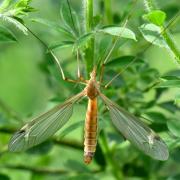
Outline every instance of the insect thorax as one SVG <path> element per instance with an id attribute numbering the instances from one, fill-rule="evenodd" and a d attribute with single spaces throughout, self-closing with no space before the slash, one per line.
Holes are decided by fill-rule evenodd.
<path id="1" fill-rule="evenodd" d="M 98 83 L 94 80 L 92 80 L 90 79 L 86 87 L 86 95 L 91 99 L 93 99 L 97 97 L 98 95 L 98 90 L 99 92 L 98 87 Z"/>

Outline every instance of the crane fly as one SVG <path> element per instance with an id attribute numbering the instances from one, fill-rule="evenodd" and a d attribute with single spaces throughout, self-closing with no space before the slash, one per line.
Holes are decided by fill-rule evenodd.
<path id="1" fill-rule="evenodd" d="M 88 106 L 86 114 L 84 138 L 84 162 L 88 164 L 90 163 L 94 155 L 96 149 L 97 139 L 97 98 L 100 97 L 107 107 L 109 111 L 111 119 L 116 128 L 121 132 L 121 134 L 135 146 L 146 154 L 150 156 L 155 159 L 162 160 L 167 160 L 169 154 L 168 149 L 166 145 L 160 137 L 151 129 L 137 118 L 126 111 L 113 102 L 103 94 L 101 92 L 100 87 L 100 83 L 96 79 L 96 68 L 94 68 L 90 75 L 90 79 L 86 81 L 86 87 L 78 94 L 67 100 L 61 105 L 59 105 L 42 115 L 29 122 L 13 135 L 10 141 L 9 146 L 9 150 L 13 152 L 20 152 L 39 144 L 47 139 L 60 129 L 70 118 L 72 114 L 73 110 L 73 105 L 83 97 L 88 97 Z"/>
<path id="2" fill-rule="evenodd" d="M 90 80 L 85 80 L 81 77 L 79 69 L 79 61 L 77 61 L 78 66 L 78 81 L 72 80 L 66 78 L 59 62 L 54 54 L 42 40 L 29 29 L 28 29 L 30 33 L 38 39 L 49 51 L 53 57 L 58 66 L 63 79 L 72 82 L 81 83 L 86 85 L 84 89 L 78 94 L 65 101 L 63 104 L 55 106 L 54 108 L 45 113 L 29 122 L 13 135 L 9 143 L 9 151 L 16 152 L 24 151 L 32 147 L 41 143 L 46 140 L 54 134 L 66 124 L 72 115 L 73 111 L 73 107 L 75 103 L 86 97 L 88 98 L 88 104 L 85 121 L 84 136 L 84 161 L 87 165 L 91 162 L 93 157 L 96 150 L 97 139 L 98 133 L 97 134 L 98 124 L 98 98 L 100 98 L 106 106 L 109 112 L 112 122 L 119 132 L 137 148 L 146 154 L 155 159 L 164 161 L 168 159 L 169 154 L 167 145 L 164 142 L 156 133 L 143 122 L 133 115 L 128 112 L 112 101 L 101 92 L 101 81 L 105 63 L 111 54 L 115 45 L 115 43 L 101 66 L 100 79 L 98 82 L 97 77 L 97 71 L 95 66 L 90 74 Z M 108 85 L 120 74 L 118 74 L 106 85 Z M 77 49 L 77 60 L 78 60 L 79 53 Z M 124 29 L 127 23 L 125 20 Z M 133 62 L 138 58 L 136 58 L 131 62 Z M 127 65 L 125 69 L 128 67 Z"/>

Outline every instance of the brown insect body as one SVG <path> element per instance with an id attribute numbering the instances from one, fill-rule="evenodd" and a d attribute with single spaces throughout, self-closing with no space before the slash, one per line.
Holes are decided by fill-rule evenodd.
<path id="1" fill-rule="evenodd" d="M 84 162 L 88 165 L 91 161 L 94 155 L 96 149 L 97 139 L 97 104 L 98 88 L 98 84 L 95 78 L 96 78 L 96 74 L 94 69 L 92 73 L 91 72 L 91 77 L 87 84 L 86 89 L 85 87 L 86 94 L 88 97 L 88 106 L 86 114 L 85 128 L 84 139 Z"/>

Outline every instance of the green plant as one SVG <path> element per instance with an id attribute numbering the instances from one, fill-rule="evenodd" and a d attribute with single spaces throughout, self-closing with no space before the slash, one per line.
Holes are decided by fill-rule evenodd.
<path id="1" fill-rule="evenodd" d="M 71 61 L 61 61 L 65 71 L 60 73 L 72 78 L 75 74 L 67 71 L 69 70 L 75 72 L 76 68 L 72 67 L 73 63 L 78 55 L 82 75 L 88 78 L 89 73 L 94 65 L 98 65 L 98 72 L 102 67 L 105 71 L 104 82 L 108 82 L 117 74 L 117 78 L 110 81 L 109 87 L 105 92 L 107 96 L 111 98 L 126 109 L 141 117 L 144 120 L 163 137 L 168 145 L 171 155 L 169 161 L 163 163 L 149 159 L 124 141 L 122 137 L 113 129 L 108 121 L 103 121 L 109 118 L 105 110 L 100 104 L 99 109 L 100 126 L 103 130 L 101 134 L 94 164 L 88 168 L 81 164 L 81 159 L 77 158 L 70 160 L 66 156 L 67 162 L 64 169 L 56 170 L 38 168 L 38 166 L 49 165 L 51 161 L 49 157 L 44 155 L 38 162 L 30 162 L 31 166 L 27 166 L 22 161 L 27 158 L 26 154 L 21 156 L 23 159 L 12 164 L 2 159 L 1 164 L 6 174 L 8 168 L 26 169 L 32 172 L 33 176 L 42 176 L 37 174 L 46 173 L 59 174 L 66 179 L 72 176 L 76 179 L 84 178 L 95 179 L 103 178 L 107 176 L 110 178 L 115 177 L 121 179 L 128 177 L 137 177 L 151 179 L 171 178 L 178 179 L 179 161 L 178 157 L 180 136 L 178 131 L 179 123 L 179 94 L 173 96 L 171 93 L 172 88 L 179 88 L 180 81 L 178 68 L 179 64 L 179 51 L 168 31 L 176 32 L 179 18 L 179 9 L 172 11 L 170 5 L 164 7 L 162 2 L 159 7 L 165 8 L 161 10 L 154 5 L 153 1 L 144 1 L 145 8 L 141 2 L 115 2 L 118 7 L 122 7 L 113 12 L 112 4 L 107 0 L 99 3 L 91 0 L 82 1 L 80 10 L 72 2 L 66 1 L 62 1 L 60 10 L 61 22 L 60 24 L 44 18 L 35 17 L 31 18 L 29 13 L 35 10 L 29 6 L 30 1 L 21 0 L 17 1 L 6 0 L 1 4 L 0 11 L 0 18 L 14 25 L 24 33 L 32 32 L 34 35 L 39 33 L 38 37 L 45 45 L 45 49 L 53 56 L 60 50 L 62 53 L 72 52 Z M 58 73 L 56 64 L 52 63 L 52 57 L 48 57 L 41 64 L 45 77 L 50 81 L 49 85 L 55 95 L 54 101 L 62 101 L 66 96 L 58 92 L 64 87 L 69 93 L 74 85 L 63 83 Z M 146 55 L 150 50 L 152 46 L 166 48 L 176 68 L 165 73 L 162 73 L 161 66 L 156 65 L 152 66 Z M 5 22 L 0 30 L 0 41 L 6 42 L 13 41 L 17 41 L 15 30 Z M 1 103 L 2 115 L 1 122 L 5 119 L 12 119 L 18 123 L 19 116 L 3 102 Z M 71 140 L 67 140 L 58 139 L 59 135 L 54 137 L 53 144 L 63 144 L 78 149 L 82 146 L 81 142 L 75 143 Z M 36 148 L 38 150 L 29 152 L 31 157 L 38 152 L 46 154 L 53 148 L 52 140 Z M 74 122 L 62 132 L 63 136 L 67 136 L 71 131 L 82 127 L 82 122 Z M 12 133 L 15 127 L 11 127 L 9 123 L 1 123 L 1 132 L 5 132 Z M 38 28 L 36 33 L 32 30 L 37 24 L 46 25 L 42 36 Z M 147 10 L 146 15 L 137 7 L 139 6 Z M 166 64 L 163 59 L 156 57 L 158 62 Z M 81 87 L 78 86 L 71 94 L 75 94 Z M 169 171 L 174 165 L 177 171 Z M 52 156 L 57 159 L 57 150 Z M 54 39 L 48 37 L 55 33 Z M 53 41 L 57 39 L 56 43 L 49 43 L 49 41 Z M 171 6 L 175 7 L 176 3 L 172 2 Z M 9 136 L 3 143 L 7 144 Z M 171 99 L 165 98 L 171 94 Z M 5 150 L 2 147 L 2 157 Z M 95 11 L 94 6 L 100 7 Z M 29 22 L 32 28 L 27 27 Z M 78 174 L 73 176 L 72 171 Z M 48 43 L 47 46 L 41 39 Z M 24 15 L 29 15 L 27 19 Z M 56 59 L 56 63 L 60 62 Z M 139 12 L 140 15 L 136 17 Z"/>

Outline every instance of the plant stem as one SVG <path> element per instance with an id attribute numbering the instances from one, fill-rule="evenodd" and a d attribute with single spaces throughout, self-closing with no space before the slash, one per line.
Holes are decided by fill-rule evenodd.
<path id="1" fill-rule="evenodd" d="M 111 0 L 105 0 L 104 2 L 105 10 L 105 14 L 106 12 L 105 17 L 108 24 L 112 24 L 113 20 L 112 13 L 111 4 Z"/>
<path id="2" fill-rule="evenodd" d="M 85 33 L 88 33 L 92 31 L 93 27 L 93 0 L 85 0 L 83 1 L 84 5 L 84 11 L 85 27 Z M 87 77 L 89 77 L 89 73 L 92 71 L 94 63 L 94 39 L 93 37 L 87 42 L 87 46 L 84 52 L 85 54 L 86 65 Z"/>
<path id="3" fill-rule="evenodd" d="M 176 60 L 179 65 L 180 63 L 180 51 L 177 46 L 175 42 L 172 38 L 170 34 L 169 33 L 165 31 L 162 35 L 168 45 L 170 49 L 170 51 L 173 55 L 175 60 Z"/>
<path id="4" fill-rule="evenodd" d="M 180 64 L 180 51 L 177 46 L 175 42 L 172 38 L 170 33 L 167 30 L 166 31 L 164 26 L 160 27 L 165 30 L 161 32 L 163 32 L 162 35 L 167 44 L 169 48 L 168 50 L 169 50 L 172 55 L 173 53 L 173 58 L 175 59 L 178 64 Z M 154 0 L 155 1 L 149 0 L 144 0 L 144 2 L 147 12 L 150 12 L 154 10 L 158 9 L 157 4 L 156 6 L 156 1 Z"/>
<path id="5" fill-rule="evenodd" d="M 103 151 L 105 155 L 105 157 L 107 161 L 110 166 L 110 168 L 109 166 L 110 170 L 113 174 L 116 179 L 124 179 L 123 176 L 122 172 L 121 174 L 121 170 L 120 168 L 115 161 L 114 161 L 112 152 L 109 147 L 108 144 L 107 137 L 104 131 L 102 131 L 99 140 L 100 138 L 100 144 L 102 147 Z"/>

